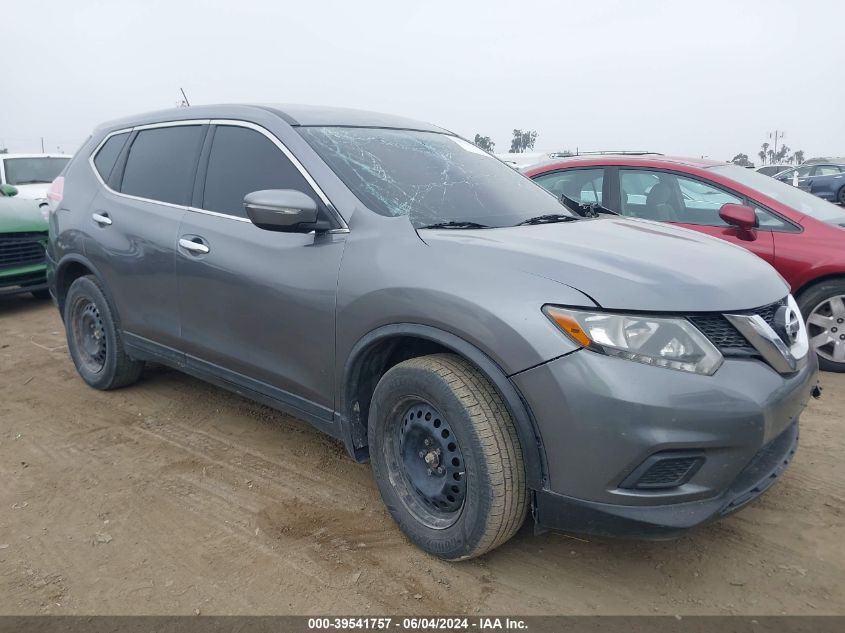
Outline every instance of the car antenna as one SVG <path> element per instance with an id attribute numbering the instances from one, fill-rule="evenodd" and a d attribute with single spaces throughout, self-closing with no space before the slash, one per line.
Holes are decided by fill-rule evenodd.
<path id="1" fill-rule="evenodd" d="M 183 102 L 185 106 L 190 107 L 190 104 L 183 88 L 181 87 L 180 86 L 180 91 L 182 95 L 183 98 Z"/>

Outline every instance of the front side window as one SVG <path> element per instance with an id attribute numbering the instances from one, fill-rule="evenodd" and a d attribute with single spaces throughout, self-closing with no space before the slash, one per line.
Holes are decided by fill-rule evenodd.
<path id="1" fill-rule="evenodd" d="M 706 182 L 670 173 L 650 170 L 632 170 L 624 169 L 619 171 L 622 202 L 622 214 L 653 220 L 715 226 L 727 226 L 718 214 L 723 205 L 728 203 L 743 204 L 743 199 Z"/>
<path id="2" fill-rule="evenodd" d="M 264 189 L 294 189 L 313 196 L 313 191 L 301 173 L 272 141 L 256 130 L 237 126 L 218 126 L 215 130 L 206 174 L 202 205 L 203 209 L 246 218 L 243 201 L 246 194 Z"/>
<path id="3" fill-rule="evenodd" d="M 536 216 L 547 214 L 572 215 L 553 195 L 500 161 L 462 139 L 444 133 L 376 128 L 326 127 L 298 127 L 297 130 L 354 194 L 371 210 L 385 216 L 408 216 L 414 227 L 419 228 L 446 222 L 479 224 L 488 227 L 512 226 Z"/>
<path id="4" fill-rule="evenodd" d="M 61 173 L 70 158 L 58 157 L 28 157 L 26 158 L 9 158 L 4 160 L 6 184 L 17 186 L 18 185 L 39 184 L 50 183 Z"/>
<path id="5" fill-rule="evenodd" d="M 180 205 L 189 205 L 197 159 L 206 128 L 201 125 L 186 125 L 146 129 L 139 132 L 132 143 L 128 155 L 120 189 L 122 193 L 152 200 Z"/>
<path id="6" fill-rule="evenodd" d="M 841 173 L 841 169 L 834 165 L 823 165 L 821 166 L 817 166 L 815 170 L 814 175 L 818 176 L 833 175 Z"/>
<path id="7" fill-rule="evenodd" d="M 603 168 L 591 168 L 589 169 L 574 169 L 554 172 L 538 176 L 533 180 L 558 197 L 564 195 L 571 199 L 584 204 L 602 203 L 602 192 L 604 173 Z"/>

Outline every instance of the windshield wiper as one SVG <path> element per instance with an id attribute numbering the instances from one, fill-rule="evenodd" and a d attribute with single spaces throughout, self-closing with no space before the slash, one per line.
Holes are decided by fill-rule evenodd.
<path id="1" fill-rule="evenodd" d="M 571 215 L 559 214 L 546 214 L 530 218 L 517 224 L 516 226 L 529 225 L 533 225 L 553 223 L 579 220 L 580 218 Z"/>
<path id="2" fill-rule="evenodd" d="M 582 217 L 591 218 L 597 218 L 600 214 L 611 215 L 620 215 L 619 213 L 595 203 L 591 203 L 583 204 L 565 195 L 561 195 L 561 202 L 568 208 Z"/>
<path id="3" fill-rule="evenodd" d="M 467 221 L 447 221 L 419 227 L 421 229 L 477 229 L 490 228 L 488 225 Z"/>

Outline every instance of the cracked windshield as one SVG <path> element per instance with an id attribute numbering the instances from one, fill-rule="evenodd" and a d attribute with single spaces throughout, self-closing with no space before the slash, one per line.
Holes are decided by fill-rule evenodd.
<path id="1" fill-rule="evenodd" d="M 447 228 L 487 228 L 513 226 L 542 215 L 572 215 L 556 198 L 503 163 L 462 139 L 442 133 L 375 128 L 301 127 L 298 131 L 362 202 L 375 212 L 388 216 L 408 216 L 415 229 L 447 224 Z"/>

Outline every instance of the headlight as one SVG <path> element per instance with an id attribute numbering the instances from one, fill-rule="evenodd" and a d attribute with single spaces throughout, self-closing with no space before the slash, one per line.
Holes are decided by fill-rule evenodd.
<path id="1" fill-rule="evenodd" d="M 653 317 L 648 315 L 618 314 L 585 311 L 551 306 L 544 306 L 543 311 L 550 320 L 577 343 L 593 351 L 616 357 L 654 366 L 707 375 L 712 375 L 721 365 L 723 358 L 718 349 L 696 328 L 684 318 Z"/>

